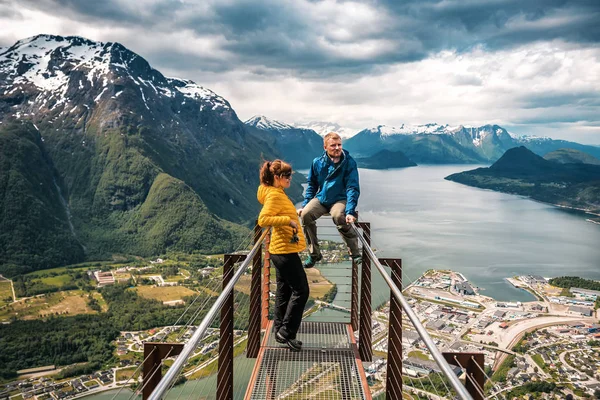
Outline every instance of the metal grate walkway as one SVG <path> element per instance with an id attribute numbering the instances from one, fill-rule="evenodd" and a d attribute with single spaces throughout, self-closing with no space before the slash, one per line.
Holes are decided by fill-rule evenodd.
<path id="1" fill-rule="evenodd" d="M 303 350 L 299 352 L 292 352 L 284 345 L 277 343 L 274 339 L 271 322 L 260 351 L 246 395 L 246 400 L 295 400 L 304 399 L 327 400 L 338 400 L 371 399 L 364 372 L 356 347 L 352 330 L 348 323 L 303 322 L 297 336 L 303 343 Z"/>

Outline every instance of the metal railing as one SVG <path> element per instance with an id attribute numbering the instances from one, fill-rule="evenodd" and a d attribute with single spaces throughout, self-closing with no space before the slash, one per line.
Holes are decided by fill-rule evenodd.
<path id="1" fill-rule="evenodd" d="M 466 389 L 436 346 L 434 342 L 414 311 L 409 304 L 396 284 L 392 280 L 392 279 L 381 264 L 371 247 L 359 231 L 355 224 L 350 224 L 363 246 L 363 250 L 366 252 L 389 287 L 394 296 L 399 303 L 431 354 L 434 360 L 440 368 L 442 372 L 448 379 L 450 383 L 456 391 L 459 397 L 464 400 L 472 400 L 473 398 Z"/>
<path id="2" fill-rule="evenodd" d="M 187 344 L 184 347 L 180 354 L 167 372 L 164 377 L 156 387 L 148 399 L 151 400 L 161 400 L 168 389 L 169 390 L 183 369 L 185 363 L 191 355 L 204 335 L 225 302 L 228 295 L 232 292 L 235 285 L 243 274 L 248 268 L 257 252 L 261 249 L 262 244 L 270 229 L 265 229 L 238 269 L 233 277 L 218 297 Z"/>

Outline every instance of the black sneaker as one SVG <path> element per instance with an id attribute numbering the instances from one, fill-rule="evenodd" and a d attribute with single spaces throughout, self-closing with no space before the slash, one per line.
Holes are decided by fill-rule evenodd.
<path id="1" fill-rule="evenodd" d="M 294 352 L 298 352 L 301 351 L 302 347 L 298 340 L 294 339 L 287 339 L 284 337 L 278 332 L 276 334 L 276 338 L 279 343 L 283 343 L 287 345 L 290 350 Z"/>
<path id="2" fill-rule="evenodd" d="M 307 259 L 305 261 L 303 265 L 303 267 L 307 269 L 310 268 L 314 267 L 314 265 L 322 259 L 322 255 L 316 256 L 318 257 L 314 257 L 311 255 L 309 255 Z"/>
<path id="3" fill-rule="evenodd" d="M 358 256 L 352 256 L 351 258 L 354 263 L 358 266 L 361 266 L 362 262 L 362 258 L 359 254 Z"/>
<path id="4" fill-rule="evenodd" d="M 282 337 L 284 336 L 278 335 L 276 333 L 275 338 L 276 342 L 283 344 L 286 344 L 287 342 L 287 340 Z M 301 347 L 303 344 L 303 342 L 299 340 L 295 339 L 292 340 L 295 340 Z"/>

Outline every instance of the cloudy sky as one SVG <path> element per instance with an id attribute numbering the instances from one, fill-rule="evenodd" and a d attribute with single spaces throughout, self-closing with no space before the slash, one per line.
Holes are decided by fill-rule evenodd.
<path id="1" fill-rule="evenodd" d="M 491 123 L 500 124 L 513 133 L 542 135 L 600 145 L 600 0 L 418 0 L 358 1 L 272 0 L 0 0 L 0 47 L 10 46 L 17 40 L 41 33 L 83 36 L 96 41 L 117 41 L 141 55 L 165 75 L 191 79 L 225 97 L 244 121 L 257 113 L 288 123 L 316 120 L 334 122 L 356 131 L 381 124 L 391 125 L 433 123 L 476 126 Z"/>

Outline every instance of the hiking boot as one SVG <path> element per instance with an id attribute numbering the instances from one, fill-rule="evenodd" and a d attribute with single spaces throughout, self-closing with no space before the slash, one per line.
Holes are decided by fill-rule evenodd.
<path id="1" fill-rule="evenodd" d="M 276 342 L 283 344 L 286 344 L 287 342 L 287 340 L 281 335 L 276 334 L 275 337 Z M 303 342 L 299 340 L 295 339 L 291 339 L 294 340 L 301 346 L 302 346 Z"/>
<path id="2" fill-rule="evenodd" d="M 277 342 L 284 344 L 286 344 L 289 349 L 294 352 L 298 352 L 301 351 L 302 347 L 301 342 L 295 339 L 288 339 L 283 336 L 278 332 L 276 334 L 276 338 Z"/>
<path id="3" fill-rule="evenodd" d="M 309 255 L 307 259 L 305 261 L 303 265 L 304 268 L 310 268 L 314 267 L 314 265 L 322 259 L 322 255 L 316 256 L 318 257 L 314 257 L 311 255 Z"/>
<path id="4" fill-rule="evenodd" d="M 354 264 L 356 264 L 356 266 L 361 266 L 362 262 L 362 258 L 359 254 L 358 256 L 352 256 L 351 258 Z"/>

